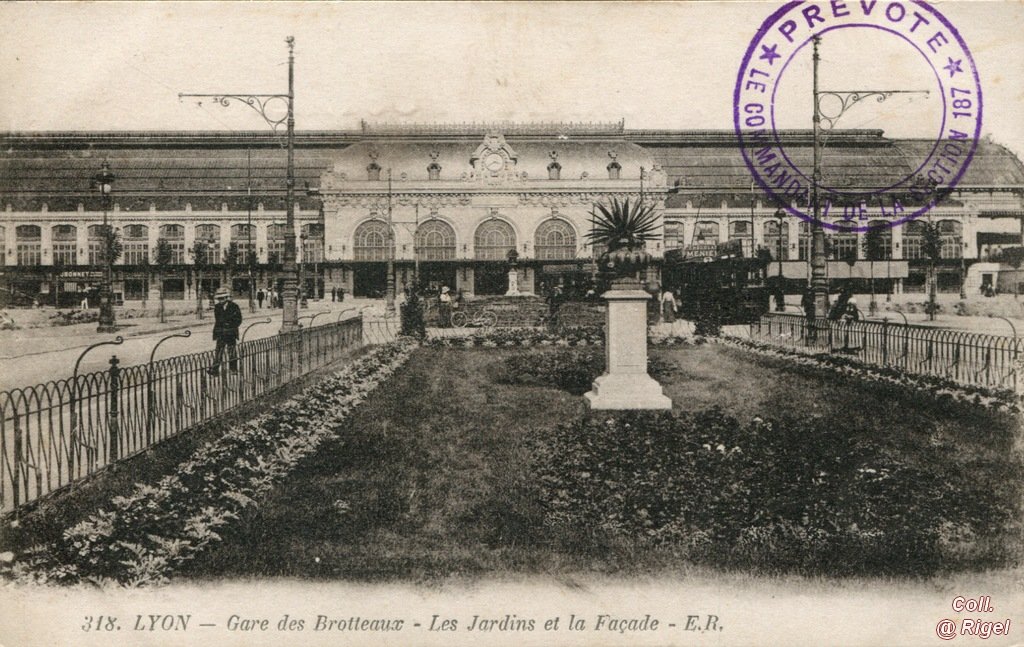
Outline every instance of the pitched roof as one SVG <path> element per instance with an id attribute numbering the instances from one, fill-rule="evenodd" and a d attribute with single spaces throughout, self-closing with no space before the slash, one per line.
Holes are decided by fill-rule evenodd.
<path id="1" fill-rule="evenodd" d="M 11 204 L 17 209 L 34 210 L 46 203 L 52 211 L 74 211 L 81 202 L 90 210 L 99 209 L 99 198 L 91 182 L 105 159 L 115 175 L 115 200 L 122 210 L 147 210 L 152 202 L 160 209 L 178 209 L 190 202 L 194 209 L 219 209 L 223 203 L 242 211 L 248 203 L 247 184 L 251 183 L 253 199 L 269 209 L 283 209 L 286 153 L 280 136 L 267 132 L 123 132 L 0 133 L 0 205 Z M 520 157 L 521 168 L 534 178 L 545 177 L 550 151 L 557 150 L 563 178 L 574 178 L 587 171 L 592 177 L 609 163 L 608 150 L 616 150 L 624 179 L 631 177 L 638 166 L 657 161 L 680 192 L 669 197 L 669 206 L 681 206 L 696 196 L 721 196 L 733 203 L 751 200 L 751 177 L 731 131 L 601 131 L 594 125 L 578 131 L 551 126 L 550 133 L 539 127 L 506 136 Z M 319 186 L 321 176 L 341 161 L 365 171 L 367 146 L 373 145 L 394 156 L 394 163 L 408 164 L 410 181 L 425 177 L 431 151 L 443 153 L 442 177 L 459 177 L 480 134 L 441 128 L 430 132 L 386 131 L 303 131 L 295 134 L 296 199 L 302 209 L 315 209 L 315 203 L 305 195 L 304 185 Z M 887 186 L 911 173 L 917 160 L 925 159 L 934 141 L 886 139 L 881 131 L 838 131 L 833 132 L 823 154 L 824 185 L 839 188 L 850 185 Z M 993 189 L 1024 186 L 1024 164 L 1004 146 L 982 140 L 960 186 Z M 811 168 L 811 135 L 805 131 L 779 133 L 784 147 L 798 168 Z"/>

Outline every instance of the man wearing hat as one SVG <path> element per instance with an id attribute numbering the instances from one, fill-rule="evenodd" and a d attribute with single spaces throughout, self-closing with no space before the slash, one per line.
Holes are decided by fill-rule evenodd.
<path id="1" fill-rule="evenodd" d="M 215 303 L 214 310 L 215 324 L 213 330 L 213 338 L 216 343 L 216 348 L 214 362 L 207 372 L 212 375 L 216 375 L 219 371 L 225 348 L 227 348 L 229 357 L 229 369 L 233 372 L 237 372 L 237 354 L 236 345 L 238 338 L 238 329 L 242 322 L 242 315 L 239 307 L 231 300 L 229 291 L 222 287 L 215 294 Z"/>

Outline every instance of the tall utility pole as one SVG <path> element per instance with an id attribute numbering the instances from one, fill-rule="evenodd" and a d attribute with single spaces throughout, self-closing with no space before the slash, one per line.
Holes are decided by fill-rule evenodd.
<path id="1" fill-rule="evenodd" d="M 388 167 L 388 191 L 387 214 L 387 261 L 386 270 L 385 317 L 393 317 L 395 313 L 395 279 L 394 272 L 395 250 L 395 239 L 393 227 L 392 206 L 392 170 Z"/>
<path id="2" fill-rule="evenodd" d="M 811 275 L 811 289 L 814 297 L 815 317 L 827 316 L 828 306 L 828 284 L 824 229 L 821 224 L 821 210 L 819 188 L 822 178 L 821 168 L 822 132 L 824 130 L 826 138 L 842 115 L 853 106 L 869 97 L 875 98 L 877 102 L 883 102 L 895 94 L 921 94 L 928 95 L 930 91 L 902 90 L 831 90 L 819 91 L 818 84 L 819 54 L 818 49 L 822 37 L 815 35 L 813 39 L 813 168 L 811 188 L 811 196 L 813 219 L 811 226 L 812 239 L 810 263 Z M 824 114 L 821 108 L 821 97 L 830 97 L 838 102 L 838 110 L 833 114 Z M 823 128 L 821 124 L 822 119 L 827 122 L 827 126 Z"/>
<path id="3" fill-rule="evenodd" d="M 821 178 L 820 106 L 819 101 L 818 77 L 820 36 L 813 36 L 813 96 L 814 106 L 812 123 L 813 127 L 813 155 L 812 196 L 813 221 L 811 225 L 812 240 L 811 245 L 811 288 L 814 299 L 814 311 L 816 317 L 826 316 L 828 312 L 828 284 L 826 272 L 825 235 L 820 220 L 821 215 L 819 189 Z"/>
<path id="4" fill-rule="evenodd" d="M 248 245 L 246 257 L 249 287 L 248 292 L 249 309 L 251 313 L 256 311 L 255 302 L 255 289 L 253 271 L 253 266 L 254 262 L 253 255 L 254 249 L 252 233 L 252 208 L 251 179 L 251 147 L 247 147 L 247 227 Z"/>
<path id="5" fill-rule="evenodd" d="M 283 312 L 281 333 L 298 331 L 298 306 L 297 291 L 298 287 L 296 242 L 294 208 L 295 197 L 294 192 L 295 179 L 294 162 L 294 37 L 290 36 L 285 39 L 289 49 L 288 66 L 288 92 L 283 94 L 222 93 L 214 94 L 179 94 L 179 98 L 212 98 L 214 102 L 227 107 L 231 101 L 237 101 L 256 110 L 275 133 L 283 123 L 286 127 L 287 168 L 286 173 L 286 227 L 284 241 L 284 251 L 282 300 Z M 285 101 L 287 110 L 284 117 L 276 118 L 267 113 L 268 105 L 275 101 Z"/>

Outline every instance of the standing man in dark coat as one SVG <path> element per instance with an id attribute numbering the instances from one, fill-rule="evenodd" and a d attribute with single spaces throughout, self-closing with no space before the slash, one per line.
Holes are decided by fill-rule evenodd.
<path id="1" fill-rule="evenodd" d="M 236 345 L 238 338 L 238 329 L 242 322 L 242 315 L 239 307 L 231 300 L 229 291 L 225 288 L 219 288 L 215 295 L 213 339 L 216 343 L 216 348 L 214 362 L 207 372 L 212 375 L 218 374 L 226 346 L 229 358 L 229 369 L 233 372 L 237 372 L 237 354 Z"/>

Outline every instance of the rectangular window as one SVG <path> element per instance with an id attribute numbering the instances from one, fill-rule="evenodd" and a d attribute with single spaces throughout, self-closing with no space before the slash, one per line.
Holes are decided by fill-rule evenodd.
<path id="1" fill-rule="evenodd" d="M 831 253 L 831 258 L 835 260 L 842 260 L 857 259 L 858 245 L 858 238 L 856 234 L 843 233 L 830 236 L 829 238 Z"/>
<path id="2" fill-rule="evenodd" d="M 308 263 L 323 262 L 323 239 L 308 239 L 303 242 L 303 262 Z"/>
<path id="3" fill-rule="evenodd" d="M 37 266 L 41 264 L 41 244 L 37 242 L 33 243 L 18 243 L 16 247 L 17 255 L 17 264 L 23 266 Z"/>
<path id="4" fill-rule="evenodd" d="M 666 222 L 664 229 L 664 246 L 665 250 L 675 249 L 683 247 L 683 224 L 678 222 Z"/>
<path id="5" fill-rule="evenodd" d="M 909 260 L 924 258 L 923 249 L 923 238 L 919 236 L 905 236 L 903 243 L 903 258 Z"/>
<path id="6" fill-rule="evenodd" d="M 90 265 L 103 265 L 103 248 L 102 241 L 98 240 L 90 240 L 88 244 L 88 261 Z"/>
<path id="7" fill-rule="evenodd" d="M 149 247 L 147 242 L 127 242 L 123 244 L 123 263 L 127 265 L 144 265 L 150 263 L 149 252 Z"/>
<path id="8" fill-rule="evenodd" d="M 168 245 L 170 249 L 170 258 L 171 256 L 170 264 L 175 265 L 185 264 L 186 262 L 185 246 L 184 242 L 174 242 L 168 241 Z"/>
<path id="9" fill-rule="evenodd" d="M 77 247 L 75 243 L 53 243 L 53 261 L 54 265 L 77 265 Z"/>
<path id="10" fill-rule="evenodd" d="M 268 263 L 273 264 L 279 264 L 283 263 L 284 257 L 284 249 L 285 245 L 283 240 L 268 240 Z"/>

